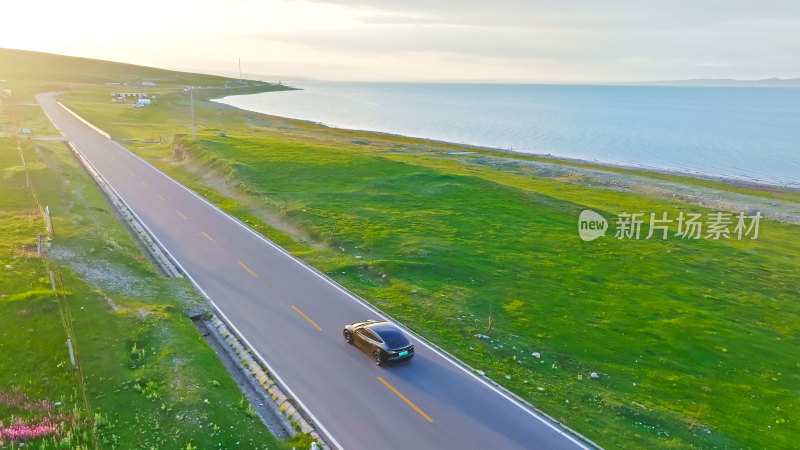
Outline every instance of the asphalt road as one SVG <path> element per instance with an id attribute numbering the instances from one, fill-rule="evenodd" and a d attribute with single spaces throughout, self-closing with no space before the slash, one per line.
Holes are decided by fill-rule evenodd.
<path id="1" fill-rule="evenodd" d="M 347 449 L 460 449 L 585 448 L 580 441 L 505 395 L 413 336 L 417 356 L 408 364 L 386 368 L 376 366 L 367 355 L 344 342 L 341 334 L 344 324 L 371 318 L 379 319 L 381 315 L 337 285 L 114 142 L 110 141 L 62 109 L 48 93 L 36 97 L 55 125 L 114 188 L 221 313 L 240 333 L 296 399 L 312 416 L 313 421 L 334 446 Z"/>

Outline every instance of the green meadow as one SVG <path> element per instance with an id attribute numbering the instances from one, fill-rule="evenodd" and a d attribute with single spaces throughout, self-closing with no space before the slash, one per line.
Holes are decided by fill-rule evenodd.
<path id="1" fill-rule="evenodd" d="M 797 324 L 800 319 L 800 226 L 775 214 L 761 221 L 758 239 L 680 239 L 673 224 L 668 240 L 646 239 L 647 223 L 640 239 L 614 239 L 616 217 L 622 212 L 651 214 L 713 213 L 728 205 L 755 204 L 794 214 L 800 209 L 800 194 L 786 191 L 768 191 L 681 176 L 593 166 L 365 132 L 330 129 L 302 122 L 237 110 L 207 101 L 233 92 L 218 85 L 194 91 L 197 139 L 191 139 L 188 92 L 168 85 L 150 107 L 138 108 L 110 103 L 109 87 L 86 83 L 61 96 L 65 104 L 162 169 L 394 317 L 550 415 L 606 448 L 697 447 L 793 447 L 800 434 L 794 421 L 800 416 L 800 341 Z M 583 209 L 594 209 L 608 220 L 611 228 L 604 238 L 587 243 L 579 239 L 577 217 Z M 663 187 L 708 195 L 715 203 L 666 192 Z M 250 86 L 248 92 L 272 88 Z"/>

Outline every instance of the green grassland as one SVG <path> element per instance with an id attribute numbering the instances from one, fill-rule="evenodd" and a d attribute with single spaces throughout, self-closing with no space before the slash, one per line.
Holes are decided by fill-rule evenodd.
<path id="1" fill-rule="evenodd" d="M 159 96 L 151 107 L 137 109 L 109 102 L 109 87 L 75 83 L 62 101 L 151 162 L 431 340 L 559 420 L 604 446 L 632 448 L 675 447 L 793 447 L 800 434 L 794 422 L 800 415 L 800 345 L 797 324 L 800 317 L 800 228 L 794 223 L 763 219 L 758 240 L 614 240 L 613 222 L 619 212 L 670 213 L 715 211 L 678 195 L 665 195 L 647 189 L 633 190 L 589 182 L 581 170 L 600 171 L 653 184 L 670 183 L 725 199 L 781 204 L 789 212 L 797 211 L 800 197 L 796 192 L 765 190 L 670 174 L 659 174 L 503 153 L 415 139 L 336 129 L 227 108 L 207 99 L 239 92 L 219 87 L 194 91 L 198 140 L 189 139 L 189 94 L 176 88 Z M 602 213 L 613 226 L 605 238 L 585 243 L 577 235 L 577 215 L 586 207 Z M 568 171 L 544 169 L 527 163 L 553 163 Z M 249 86 L 249 91 L 266 90 L 269 86 Z M 160 135 L 165 143 L 151 143 Z"/>
<path id="2" fill-rule="evenodd" d="M 66 344 L 66 334 L 60 318 L 58 302 L 52 292 L 44 265 L 40 259 L 36 258 L 36 235 L 44 230 L 43 222 L 30 191 L 25 188 L 26 181 L 15 139 L 0 139 L 0 229 L 2 273 L 0 280 L 0 399 L 0 426 L 10 426 L 18 419 L 34 424 L 56 413 L 54 403 L 63 402 L 58 412 L 64 415 L 64 432 L 75 445 L 85 444 L 89 436 L 80 436 L 81 424 L 87 422 L 87 413 L 83 407 L 80 383 L 74 371 L 66 370 L 69 363 Z M 51 352 L 37 352 L 37 348 L 53 349 Z"/>
<path id="3" fill-rule="evenodd" d="M 214 447 L 289 448 L 289 444 L 278 444 L 262 424 L 216 356 L 184 312 L 202 301 L 187 280 L 159 278 L 84 170 L 80 168 L 62 142 L 22 143 L 31 182 L 41 202 L 52 210 L 55 233 L 49 253 L 58 280 L 63 280 L 61 303 L 52 293 L 44 261 L 36 256 L 36 235 L 45 228 L 26 178 L 16 140 L 0 138 L 0 220 L 2 224 L 0 258 L 3 274 L 0 285 L 0 422 L 7 426 L 19 419 L 32 425 L 48 419 L 62 424 L 60 433 L 27 442 L 35 448 L 135 448 L 210 448 Z M 70 365 L 64 319 L 74 331 L 75 343 L 86 383 Z"/>

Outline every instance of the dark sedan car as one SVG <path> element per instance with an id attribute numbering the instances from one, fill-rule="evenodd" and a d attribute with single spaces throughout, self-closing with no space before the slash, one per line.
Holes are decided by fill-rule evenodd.
<path id="1" fill-rule="evenodd" d="M 354 345 L 371 356 L 377 365 L 394 362 L 409 361 L 414 355 L 414 347 L 399 328 L 390 322 L 384 321 L 367 320 L 346 325 L 343 331 L 344 340 Z"/>

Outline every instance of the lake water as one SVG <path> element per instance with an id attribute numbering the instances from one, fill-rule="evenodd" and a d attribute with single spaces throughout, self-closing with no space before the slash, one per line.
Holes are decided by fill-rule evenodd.
<path id="1" fill-rule="evenodd" d="M 800 188 L 800 88 L 747 88 L 557 85 L 301 82 L 294 85 L 304 90 L 227 97 L 218 101 L 240 108 L 273 115 L 320 122 L 333 127 L 368 130 L 461 143 L 638 167 L 663 169 Z"/>

